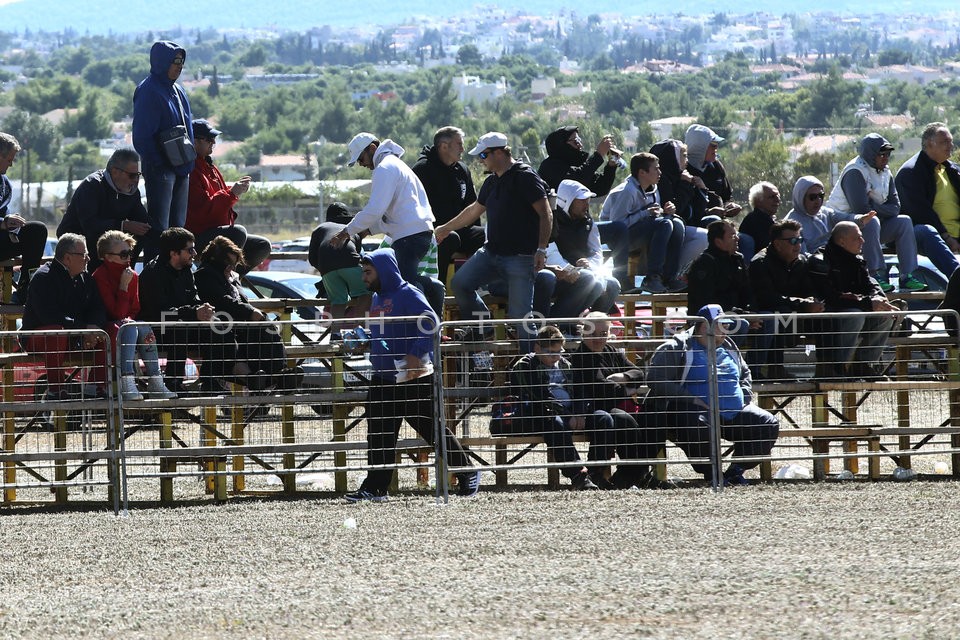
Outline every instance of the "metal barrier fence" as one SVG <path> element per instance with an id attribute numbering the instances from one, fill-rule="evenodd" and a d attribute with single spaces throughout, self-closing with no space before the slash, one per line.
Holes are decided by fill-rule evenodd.
<path id="1" fill-rule="evenodd" d="M 153 327 L 157 349 L 151 351 L 147 324 L 126 324 L 115 351 L 103 348 L 112 338 L 102 331 L 1 333 L 4 502 L 80 499 L 109 502 L 118 510 L 130 499 L 170 501 L 210 494 L 223 501 L 231 493 L 295 492 L 306 489 L 340 493 L 373 487 L 372 495 L 431 487 L 442 500 L 454 490 L 468 494 L 479 470 L 485 486 L 544 484 L 555 486 L 668 488 L 682 482 L 714 486 L 781 477 L 841 478 L 864 471 L 867 476 L 960 472 L 960 350 L 945 321 L 958 322 L 954 312 L 908 312 L 741 316 L 712 319 L 650 316 L 548 320 L 566 330 L 529 328 L 542 334 L 531 342 L 513 321 L 443 322 L 437 330 L 415 318 L 365 319 L 361 331 L 331 341 L 326 323 L 306 320 L 251 323 L 170 323 Z M 415 371 L 401 358 L 418 335 L 422 341 L 413 352 L 431 359 Z M 60 363 L 46 360 L 39 351 L 59 344 Z M 49 366 L 65 373 L 65 381 L 49 386 Z M 161 386 L 178 395 L 170 398 L 157 384 L 153 358 L 162 369 Z M 135 356 L 120 348 L 135 334 Z M 112 371 L 110 378 L 96 377 L 99 363 Z"/>

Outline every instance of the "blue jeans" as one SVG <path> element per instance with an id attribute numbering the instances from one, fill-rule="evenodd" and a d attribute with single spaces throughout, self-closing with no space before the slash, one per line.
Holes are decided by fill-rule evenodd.
<path id="1" fill-rule="evenodd" d="M 129 323 L 120 327 L 117 337 L 120 355 L 121 374 L 125 376 L 130 375 L 135 375 L 136 369 L 136 357 L 138 352 L 144 363 L 148 376 L 160 375 L 160 370 L 156 342 L 147 344 L 145 339 L 153 333 L 150 326 Z"/>
<path id="2" fill-rule="evenodd" d="M 629 227 L 629 237 L 631 250 L 647 245 L 647 276 L 661 276 L 664 281 L 676 279 L 679 269 L 680 251 L 684 237 L 684 224 L 679 218 L 673 217 L 651 216 L 647 215 Z"/>
<path id="3" fill-rule="evenodd" d="M 952 274 L 960 265 L 957 258 L 943 240 L 935 228 L 929 225 L 914 225 L 914 231 L 918 252 L 931 260 L 936 268 L 940 271 L 949 279 Z"/>
<path id="4" fill-rule="evenodd" d="M 596 223 L 602 244 L 606 244 L 612 255 L 614 267 L 614 275 L 620 283 L 625 283 L 627 279 L 628 263 L 630 248 L 629 236 L 627 230 L 627 225 L 621 221 L 603 221 Z M 628 288 L 633 288 L 634 284 L 630 283 Z"/>
<path id="5" fill-rule="evenodd" d="M 593 303 L 590 307 L 592 311 L 597 311 L 603 313 L 609 313 L 613 308 L 617 298 L 621 291 L 621 284 L 615 277 L 603 276 L 596 276 L 603 286 L 603 290 L 600 295 Z"/>
<path id="6" fill-rule="evenodd" d="M 604 291 L 604 286 L 589 269 L 581 269 L 579 279 L 575 283 L 570 283 L 560 280 L 553 271 L 545 269 L 538 272 L 535 279 L 533 310 L 544 317 L 565 318 L 572 318 L 579 317 L 584 310 L 591 306 Z M 551 301 L 555 297 L 556 301 L 551 305 Z"/>
<path id="7" fill-rule="evenodd" d="M 189 175 L 178 175 L 173 170 L 161 165 L 155 165 L 144 162 L 142 167 L 147 203 L 148 218 L 152 229 L 159 233 L 171 227 L 181 227 L 185 226 L 189 187 Z M 144 246 L 144 263 L 157 256 L 159 248 L 152 241 Z"/>
<path id="8" fill-rule="evenodd" d="M 439 280 L 419 273 L 419 266 L 420 262 L 429 250 L 433 234 L 433 231 L 425 231 L 394 240 L 391 245 L 396 257 L 400 273 L 404 280 L 418 287 L 424 294 L 431 307 L 438 316 L 442 316 L 443 300 L 445 293 L 445 287 Z"/>
<path id="9" fill-rule="evenodd" d="M 490 318 L 490 312 L 477 293 L 477 289 L 499 280 L 505 281 L 507 288 L 508 307 L 507 316 L 514 319 L 528 318 L 533 308 L 534 277 L 534 255 L 524 255 L 502 256 L 489 252 L 485 245 L 461 266 L 454 276 L 451 283 L 458 306 L 461 320 L 470 321 L 484 320 Z M 530 340 L 536 332 L 531 322 L 522 323 L 519 332 L 521 339 Z"/>

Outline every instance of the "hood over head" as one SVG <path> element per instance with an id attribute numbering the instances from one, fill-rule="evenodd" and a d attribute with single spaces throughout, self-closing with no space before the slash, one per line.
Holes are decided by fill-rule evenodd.
<path id="1" fill-rule="evenodd" d="M 348 208 L 344 203 L 338 201 L 330 204 L 326 210 L 326 221 L 328 222 L 340 224 L 349 224 L 353 217 Z"/>
<path id="2" fill-rule="evenodd" d="M 402 157 L 405 151 L 402 147 L 390 139 L 386 139 L 381 142 L 374 153 L 373 158 L 374 167 L 378 166 L 382 159 L 387 155 L 394 155 L 398 157 Z"/>
<path id="3" fill-rule="evenodd" d="M 169 68 L 175 58 L 180 54 L 186 61 L 186 52 L 184 48 L 177 44 L 171 41 L 159 41 L 154 43 L 151 49 L 150 54 L 151 74 L 165 79 L 168 83 L 172 83 L 167 76 Z"/>
<path id="4" fill-rule="evenodd" d="M 719 136 L 712 130 L 708 127 L 698 124 L 694 124 L 689 127 L 685 134 L 685 142 L 687 146 L 688 162 L 691 166 L 698 170 L 702 170 L 705 164 L 705 158 L 708 147 L 711 142 L 721 142 L 723 138 Z"/>
<path id="5" fill-rule="evenodd" d="M 380 281 L 381 287 L 381 292 L 387 292 L 392 291 L 400 287 L 403 282 L 399 269 L 394 250 L 388 247 L 379 249 L 369 252 L 364 252 L 361 256 L 361 261 L 368 259 L 377 271 L 377 276 Z"/>
<path id="6" fill-rule="evenodd" d="M 661 171 L 663 176 L 674 182 L 678 179 L 680 175 L 685 168 L 680 166 L 681 142 L 675 139 L 665 139 L 655 144 L 651 147 L 650 152 L 658 157 Z"/>
<path id="7" fill-rule="evenodd" d="M 575 149 L 566 142 L 573 133 L 578 133 L 579 127 L 572 125 L 568 125 L 559 128 L 547 135 L 544 142 L 548 156 L 555 157 L 562 159 L 578 160 L 580 156 L 585 151 Z"/>
<path id="8" fill-rule="evenodd" d="M 859 156 L 870 166 L 876 169 L 876 158 L 877 154 L 884 150 L 893 150 L 894 146 L 882 136 L 876 133 L 870 133 L 861 140 L 859 147 Z"/>
<path id="9" fill-rule="evenodd" d="M 815 185 L 823 186 L 822 182 L 814 176 L 810 175 L 806 175 L 799 178 L 795 184 L 792 193 L 792 201 L 793 209 L 799 214 L 803 214 L 807 215 L 804 199 L 807 191 Z"/>

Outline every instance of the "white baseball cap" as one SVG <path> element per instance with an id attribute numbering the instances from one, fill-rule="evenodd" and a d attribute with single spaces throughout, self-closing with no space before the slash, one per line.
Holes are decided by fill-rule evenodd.
<path id="1" fill-rule="evenodd" d="M 467 153 L 475 156 L 488 149 L 506 147 L 508 144 L 508 140 L 505 134 L 498 132 L 488 132 L 479 138 L 477 145 Z"/>
<path id="2" fill-rule="evenodd" d="M 569 211 L 569 206 L 575 200 L 588 199 L 597 195 L 592 192 L 584 185 L 574 180 L 564 179 L 557 188 L 556 205 L 565 211 Z"/>
<path id="3" fill-rule="evenodd" d="M 364 150 L 373 142 L 379 139 L 371 133 L 365 132 L 361 132 L 354 136 L 348 144 L 348 151 L 349 157 L 348 166 L 353 166 L 357 161 Z"/>

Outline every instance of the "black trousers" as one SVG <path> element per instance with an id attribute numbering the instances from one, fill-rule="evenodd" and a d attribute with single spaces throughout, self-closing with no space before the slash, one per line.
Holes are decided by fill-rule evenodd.
<path id="1" fill-rule="evenodd" d="M 190 326 L 169 324 L 162 327 L 158 326 L 154 327 L 158 348 L 167 352 L 166 378 L 180 379 L 184 376 L 185 362 L 191 349 L 198 349 L 202 359 L 200 370 L 201 377 L 214 377 L 221 378 L 230 373 L 237 358 L 237 346 L 230 332 L 214 331 L 211 327 L 198 325 Z"/>
<path id="2" fill-rule="evenodd" d="M 401 384 L 375 377 L 371 380 L 366 407 L 367 433 L 367 460 L 370 465 L 393 465 L 396 461 L 396 444 L 401 423 L 405 420 L 422 438 L 435 447 L 435 425 L 433 394 L 433 376 L 429 375 Z M 468 467 L 472 465 L 460 442 L 449 429 L 445 429 L 446 462 L 449 467 Z M 393 475 L 393 469 L 370 469 L 361 487 L 375 492 L 386 490 Z"/>
<path id="3" fill-rule="evenodd" d="M 17 256 L 21 256 L 21 277 L 40 266 L 48 235 L 48 230 L 43 223 L 35 221 L 28 221 L 20 229 L 15 243 L 8 232 L 0 232 L 0 260 L 6 260 Z"/>

